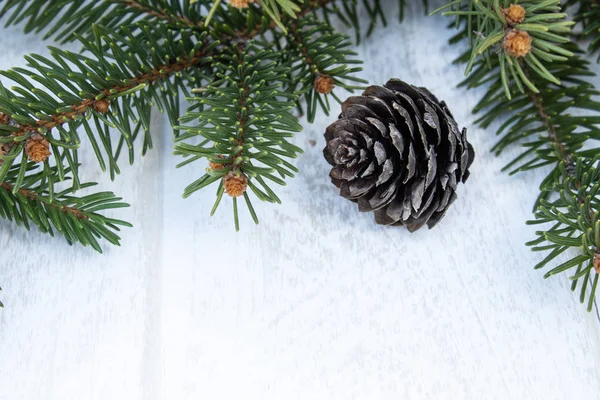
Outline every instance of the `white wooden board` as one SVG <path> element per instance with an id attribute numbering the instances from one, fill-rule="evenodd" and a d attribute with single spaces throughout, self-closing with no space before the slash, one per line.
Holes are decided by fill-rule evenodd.
<path id="1" fill-rule="evenodd" d="M 176 171 L 169 128 L 161 118 L 156 120 L 154 151 L 129 168 L 113 183 L 93 166 L 93 156 L 87 148 L 86 179 L 99 181 L 102 188 L 116 191 L 134 206 L 114 214 L 130 220 L 136 228 L 124 231 L 122 248 L 107 248 L 104 255 L 0 222 L 0 283 L 5 310 L 0 311 L 0 400 L 137 399 L 303 399 L 459 399 L 596 400 L 600 391 L 600 331 L 596 313 L 587 313 L 571 292 L 566 276 L 543 281 L 541 272 L 531 269 L 541 258 L 523 245 L 533 237 L 533 229 L 526 226 L 543 172 L 510 177 L 499 171 L 511 155 L 496 158 L 487 151 L 495 143 L 494 126 L 487 131 L 473 127 L 471 111 L 483 91 L 465 92 L 455 87 L 463 75 L 462 67 L 450 65 L 461 50 L 446 43 L 451 34 L 443 17 L 425 17 L 420 9 L 410 8 L 403 24 L 393 19 L 397 9 L 391 8 L 389 28 L 382 28 L 356 48 L 365 63 L 363 77 L 380 85 L 393 76 L 426 87 L 448 103 L 458 122 L 467 127 L 477 155 L 468 184 L 460 188 L 457 202 L 436 229 L 411 234 L 402 229 L 376 226 L 369 214 L 359 214 L 355 205 L 338 196 L 328 177 L 329 168 L 322 155 L 324 129 L 336 116 L 321 116 L 294 140 L 306 152 L 294 162 L 302 172 L 279 191 L 282 206 L 256 204 L 261 223 L 255 227 L 246 212 L 241 213 L 241 232 L 234 233 L 229 199 L 225 199 L 215 217 L 208 216 L 214 197 L 214 188 L 184 200 L 180 197 L 184 187 L 204 171 L 200 163 Z M 38 36 L 23 36 L 20 27 L 2 30 L 0 69 L 25 64 L 21 55 L 31 52 L 48 54 Z"/>

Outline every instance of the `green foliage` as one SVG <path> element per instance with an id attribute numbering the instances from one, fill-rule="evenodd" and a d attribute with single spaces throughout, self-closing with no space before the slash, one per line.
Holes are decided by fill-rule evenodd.
<path id="1" fill-rule="evenodd" d="M 233 171 L 248 177 L 248 186 L 257 198 L 263 201 L 281 203 L 267 181 L 280 185 L 285 185 L 285 177 L 293 177 L 298 170 L 286 159 L 295 158 L 302 150 L 286 140 L 303 129 L 295 117 L 288 111 L 294 107 L 296 95 L 283 89 L 283 83 L 290 78 L 290 68 L 278 64 L 279 54 L 263 44 L 251 42 L 246 46 L 232 46 L 216 57 L 212 66 L 216 72 L 214 80 L 198 96 L 188 99 L 195 103 L 180 120 L 196 124 L 179 127 L 188 132 L 177 139 L 182 142 L 197 135 L 204 139 L 199 145 L 180 143 L 175 147 L 175 153 L 190 157 L 178 166 L 186 165 L 201 158 L 207 158 L 211 162 L 223 165 L 224 169 L 216 170 L 208 169 L 205 174 L 187 187 L 184 192 L 185 197 L 212 183 L 220 181 L 216 201 L 211 214 L 216 211 L 224 192 L 222 177 Z M 248 195 L 244 192 L 244 198 L 254 221 L 259 222 Z M 234 200 L 235 227 L 239 229 L 237 204 Z"/>
<path id="2" fill-rule="evenodd" d="M 503 121 L 497 133 L 501 138 L 492 149 L 498 155 L 515 143 L 521 143 L 524 151 L 503 168 L 511 174 L 556 164 L 557 156 L 561 158 L 565 155 L 577 156 L 584 143 L 589 139 L 600 139 L 600 128 L 595 124 L 600 120 L 592 111 L 600 108 L 600 103 L 596 100 L 598 92 L 584 79 L 591 75 L 588 67 L 589 63 L 579 57 L 574 57 L 567 62 L 554 62 L 549 67 L 550 71 L 568 85 L 561 86 L 532 74 L 528 77 L 540 90 L 536 93 L 530 91 L 522 93 L 517 81 L 510 81 L 507 87 L 512 95 L 509 101 L 504 95 L 505 86 L 499 71 L 500 67 L 498 61 L 490 69 L 488 64 L 483 61 L 478 62 L 471 73 L 460 86 L 472 89 L 486 84 L 487 91 L 475 108 L 474 112 L 483 114 L 476 122 L 483 128 L 488 128 L 494 121 Z M 464 61 L 468 57 L 465 53 L 459 60 Z M 579 52 L 575 46 L 568 46 L 575 52 Z M 510 116 L 506 119 L 506 110 L 510 110 Z M 528 69 L 524 67 L 524 73 L 530 74 Z M 548 191 L 543 191 L 545 197 Z"/>
<path id="3" fill-rule="evenodd" d="M 35 163 L 27 162 L 24 156 L 19 166 L 15 166 L 9 169 L 5 180 L 0 186 L 0 217 L 13 221 L 29 230 L 32 223 L 43 232 L 54 236 L 55 232 L 63 236 L 69 244 L 77 242 L 83 245 L 89 245 L 98 251 L 102 251 L 97 239 L 104 239 L 115 245 L 119 245 L 120 237 L 114 232 L 120 230 L 118 226 L 131 226 L 129 223 L 102 215 L 98 212 L 130 206 L 110 192 L 99 192 L 78 197 L 73 195 L 71 188 L 55 193 L 53 180 L 56 173 L 56 168 L 43 168 L 40 172 Z M 18 185 L 10 182 L 18 181 L 22 169 L 30 172 Z M 80 183 L 80 189 L 85 189 L 97 185 L 94 183 Z"/>
<path id="4" fill-rule="evenodd" d="M 342 102 L 333 92 L 328 95 L 319 93 L 315 90 L 314 80 L 321 75 L 331 76 L 336 87 L 340 87 L 350 91 L 364 88 L 347 83 L 352 82 L 367 84 L 365 80 L 355 77 L 355 73 L 362 71 L 362 67 L 349 67 L 363 62 L 355 59 L 356 53 L 351 50 L 352 44 L 350 40 L 343 35 L 334 32 L 330 26 L 323 22 L 318 21 L 314 16 L 302 18 L 293 26 L 285 37 L 287 46 L 279 50 L 285 64 L 291 65 L 291 72 L 293 79 L 286 89 L 304 97 L 308 122 L 313 123 L 318 105 L 328 116 L 331 109 L 329 99 L 331 95 L 338 103 Z M 298 101 L 298 106 L 302 112 L 302 102 Z"/>
<path id="5" fill-rule="evenodd" d="M 508 54 L 502 46 L 508 32 L 527 32 L 533 40 L 531 51 L 522 59 L 528 70 L 532 73 L 556 84 L 560 84 L 559 79 L 548 70 L 549 63 L 565 61 L 574 54 L 560 45 L 569 42 L 568 34 L 574 22 L 565 20 L 566 14 L 560 12 L 560 0 L 547 1 L 536 1 L 522 4 L 525 10 L 526 16 L 522 23 L 511 25 L 507 20 L 502 10 L 511 4 L 511 0 L 479 0 L 473 1 L 455 0 L 437 9 L 434 13 L 450 8 L 456 8 L 443 12 L 443 15 L 456 17 L 459 24 L 465 23 L 465 32 L 471 48 L 470 58 L 467 64 L 465 74 L 469 74 L 479 58 L 484 58 L 490 68 L 493 58 L 497 58 L 502 76 L 502 80 L 506 95 L 510 100 L 511 94 L 508 89 L 509 79 L 514 80 L 521 93 L 525 93 L 525 87 L 533 92 L 537 93 L 538 89 L 529 77 L 525 74 L 522 63 L 516 58 Z"/>
<path id="6" fill-rule="evenodd" d="M 468 76 L 460 86 L 467 88 L 486 87 L 486 92 L 473 111 L 483 115 L 475 122 L 485 129 L 495 122 L 501 122 L 497 134 L 501 137 L 492 149 L 497 155 L 516 143 L 522 146 L 523 151 L 503 168 L 511 174 L 542 168 L 549 172 L 540 185 L 540 194 L 534 206 L 534 220 L 527 223 L 541 226 L 536 233 L 538 238 L 528 243 L 534 251 L 550 252 L 534 268 L 539 269 L 547 267 L 564 253 L 573 257 L 548 270 L 545 278 L 574 269 L 572 290 L 580 289 L 580 300 L 590 311 L 594 304 L 598 275 L 593 268 L 596 255 L 600 256 L 598 209 L 600 199 L 598 195 L 600 170 L 596 165 L 600 149 L 593 143 L 600 139 L 600 94 L 587 80 L 592 74 L 589 70 L 589 63 L 581 57 L 582 52 L 576 45 L 568 43 L 569 21 L 560 21 L 565 17 L 556 1 L 538 1 L 522 4 L 528 13 L 523 25 L 510 26 L 506 21 L 500 28 L 502 13 L 496 2 L 484 10 L 475 2 L 461 5 L 455 1 L 446 7 L 459 6 L 446 14 L 458 17 L 457 23 L 461 30 L 450 42 L 468 41 L 471 48 L 456 61 L 466 64 Z M 505 54 L 504 49 L 494 49 L 512 29 L 527 29 L 533 38 L 532 52 L 524 58 L 514 58 Z M 543 32 L 531 29 L 532 25 L 549 28 Z M 537 61 L 531 58 L 535 53 Z"/>
<path id="7" fill-rule="evenodd" d="M 86 36 L 91 34 L 91 28 L 94 24 L 102 26 L 109 31 L 115 31 L 123 27 L 134 29 L 137 21 L 144 20 L 149 26 L 159 22 L 168 24 L 170 28 L 186 28 L 201 29 L 203 20 L 202 13 L 202 6 L 206 7 L 212 4 L 211 0 L 194 1 L 186 0 L 181 1 L 163 0 L 105 0 L 99 1 L 77 0 L 5 0 L 3 5 L 0 9 L 0 18 L 6 19 L 6 25 L 24 24 L 24 31 L 39 33 L 45 31 L 44 38 L 55 37 L 63 43 L 76 40 L 78 35 Z"/>
<path id="8" fill-rule="evenodd" d="M 498 131 L 500 139 L 492 149 L 499 154 L 517 142 L 524 150 L 503 169 L 513 174 L 539 168 L 551 169 L 539 187 L 540 194 L 534 206 L 535 220 L 529 223 L 547 223 L 552 225 L 547 229 L 536 232 L 539 238 L 529 243 L 536 250 L 550 251 L 549 255 L 535 267 L 542 268 L 568 249 L 573 248 L 580 251 L 580 255 L 552 269 L 545 277 L 567 270 L 570 261 L 577 259 L 591 265 L 594 253 L 600 244 L 590 233 L 598 218 L 598 191 L 596 178 L 600 171 L 591 166 L 600 150 L 590 142 L 600 140 L 600 118 L 595 111 L 600 110 L 600 100 L 594 87 L 583 79 L 590 76 L 587 62 L 577 57 L 566 63 L 553 63 L 550 70 L 564 82 L 568 82 L 569 86 L 559 86 L 534 75 L 531 79 L 539 88 L 539 93 L 521 93 L 514 82 L 508 87 L 514 95 L 510 100 L 505 100 L 502 81 L 498 74 L 498 64 L 491 70 L 483 63 L 477 66 L 462 85 L 475 88 L 485 83 L 489 88 L 474 111 L 483 114 L 476 123 L 485 128 L 497 121 L 503 121 Z M 592 285 L 591 291 L 587 294 L 590 269 L 586 268 L 587 274 L 573 275 L 573 290 L 577 287 L 578 280 L 583 280 L 580 300 L 588 302 L 588 309 L 593 305 L 596 284 Z M 508 118 L 503 110 L 510 110 Z M 567 244 L 562 237 L 568 237 Z"/>
<path id="9" fill-rule="evenodd" d="M 578 9 L 574 15 L 574 19 L 581 24 L 583 29 L 578 36 L 584 40 L 589 40 L 589 53 L 598 53 L 597 61 L 600 62 L 600 3 L 595 0 L 572 0 L 567 2 L 568 5 Z"/>
<path id="10" fill-rule="evenodd" d="M 89 57 L 51 47 L 52 60 L 34 54 L 26 57 L 28 69 L 16 68 L 0 73 L 18 84 L 9 90 L 0 84 L 0 113 L 11 116 L 11 124 L 0 126 L 0 141 L 14 143 L 13 154 L 23 150 L 23 143 L 33 134 L 40 133 L 51 143 L 56 171 L 56 181 L 63 181 L 67 167 L 73 172 L 73 190 L 79 189 L 78 170 L 78 149 L 81 143 L 78 128 L 83 127 L 102 169 L 109 169 L 112 178 L 119 173 L 117 161 L 123 149 L 128 152 L 130 164 L 134 161 L 134 145 L 138 137 L 142 142 L 142 155 L 152 145 L 149 133 L 151 106 L 155 104 L 175 122 L 179 115 L 179 103 L 175 100 L 180 90 L 186 92 L 185 84 L 198 82 L 202 65 L 209 62 L 213 45 L 207 47 L 201 42 L 206 33 L 195 36 L 184 31 L 172 31 L 160 24 L 153 26 L 139 23 L 140 34 L 127 33 L 123 35 L 109 32 L 104 28 L 95 27 L 94 40 L 80 39 Z M 110 113 L 99 112 L 95 106 L 98 101 L 109 101 Z M 16 157 L 6 159 L 6 167 L 0 170 L 0 181 L 4 181 L 9 168 Z M 116 128 L 121 134 L 116 144 L 111 141 L 109 128 Z M 26 170 L 21 170 L 16 182 L 22 182 Z M 189 64 L 198 69 L 190 71 L 182 67 Z M 157 46 L 165 49 L 160 55 L 155 52 Z"/>
<path id="11" fill-rule="evenodd" d="M 296 13 L 301 10 L 299 6 L 293 1 L 289 0 L 261 0 L 260 6 L 264 11 L 277 25 L 283 32 L 287 32 L 285 25 L 281 22 L 280 10 L 289 17 L 296 18 Z"/>
<path id="12" fill-rule="evenodd" d="M 580 282 L 580 303 L 587 302 L 588 312 L 593 308 L 599 274 L 595 272 L 594 263 L 600 256 L 598 250 L 600 243 L 600 222 L 598 210 L 600 205 L 598 193 L 600 189 L 600 170 L 597 157 L 589 157 L 581 156 L 573 164 L 567 165 L 563 162 L 558 165 L 552 191 L 558 192 L 558 198 L 551 201 L 542 199 L 535 211 L 535 220 L 528 221 L 529 224 L 544 224 L 551 227 L 536 232 L 538 238 L 528 243 L 534 251 L 550 252 L 535 268 L 543 268 L 553 261 L 561 254 L 570 249 L 577 255 L 555 266 L 544 275 L 545 278 L 564 272 L 571 272 L 572 290 L 576 291 Z M 592 282 L 591 286 L 588 291 L 588 282 Z M 596 148 L 594 154 L 599 154 Z"/>
<path id="13" fill-rule="evenodd" d="M 389 6 L 389 1 L 379 0 L 338 0 L 326 1 L 320 0 L 323 4 L 321 11 L 324 21 L 329 25 L 332 16 L 338 17 L 347 27 L 352 27 L 355 31 L 355 40 L 359 44 L 362 36 L 362 28 L 359 18 L 361 14 L 361 7 L 363 7 L 369 17 L 370 21 L 366 32 L 366 36 L 370 36 L 377 26 L 387 26 L 386 10 Z M 398 18 L 402 20 L 404 16 L 404 8 L 406 4 L 405 0 L 398 0 L 399 12 Z M 423 0 L 423 4 L 427 5 L 428 0 Z"/>

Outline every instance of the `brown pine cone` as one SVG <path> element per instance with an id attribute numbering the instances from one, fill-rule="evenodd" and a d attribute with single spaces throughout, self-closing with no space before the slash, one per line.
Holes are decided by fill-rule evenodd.
<path id="1" fill-rule="evenodd" d="M 448 108 L 426 89 L 415 87 L 397 79 L 387 81 L 385 86 L 372 86 L 366 89 L 362 96 L 352 96 L 343 103 L 340 118 L 326 129 L 325 136 L 327 142 L 324 152 L 325 159 L 333 166 L 330 173 L 332 183 L 340 189 L 340 195 L 357 203 L 360 211 L 373 211 L 377 224 L 390 225 L 404 225 L 410 231 L 414 231 L 426 224 L 431 228 L 442 218 L 450 205 L 457 197 L 455 192 L 460 181 L 465 182 L 469 175 L 469 168 L 474 158 L 474 152 L 466 137 L 466 129 L 460 130 Z"/>

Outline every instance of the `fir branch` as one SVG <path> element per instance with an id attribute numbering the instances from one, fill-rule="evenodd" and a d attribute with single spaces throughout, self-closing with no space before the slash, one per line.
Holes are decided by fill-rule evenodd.
<path id="1" fill-rule="evenodd" d="M 202 30 L 203 18 L 200 13 L 200 4 L 209 4 L 212 0 L 205 0 L 194 5 L 188 0 L 184 0 L 182 5 L 179 1 L 157 0 L 106 0 L 98 1 L 76 0 L 6 0 L 0 11 L 0 18 L 7 18 L 7 25 L 20 23 L 25 21 L 25 32 L 34 32 L 39 33 L 47 29 L 44 38 L 54 37 L 60 39 L 62 43 L 76 40 L 78 35 L 83 36 L 91 36 L 93 24 L 101 25 L 112 30 L 117 31 L 123 27 L 134 29 L 137 22 L 142 21 L 149 23 L 166 23 L 173 27 Z"/>
<path id="2" fill-rule="evenodd" d="M 543 103 L 543 98 L 539 95 L 541 94 L 530 91 L 527 94 L 533 104 L 538 116 L 557 152 L 557 157 L 559 161 L 563 161 L 566 165 L 570 165 L 572 161 L 570 153 L 566 149 L 557 132 L 557 126 L 554 122 L 547 107 Z M 527 67 L 520 63 L 525 75 L 528 79 L 532 79 Z"/>
<path id="3" fill-rule="evenodd" d="M 99 211 L 126 207 L 130 206 L 110 192 L 101 192 L 78 197 L 73 196 L 70 189 L 55 193 L 51 180 L 52 173 L 56 174 L 55 169 L 36 172 L 36 165 L 32 163 L 27 163 L 26 168 L 29 173 L 24 179 L 19 189 L 14 182 L 19 179 L 19 167 L 13 167 L 9 172 L 5 181 L 0 184 L 0 217 L 14 221 L 30 230 L 30 224 L 37 225 L 40 230 L 53 236 L 55 232 L 60 234 L 71 244 L 77 242 L 83 245 L 91 245 L 96 251 L 103 252 L 97 239 L 105 239 L 115 245 L 119 245 L 120 239 L 116 232 L 120 230 L 119 226 L 131 227 L 130 223 L 100 215 Z M 86 183 L 79 185 L 82 189 L 92 187 L 96 183 Z"/>
<path id="4" fill-rule="evenodd" d="M 458 17 L 462 30 L 452 41 L 468 40 L 472 48 L 456 61 L 467 63 L 469 75 L 461 85 L 470 88 L 485 86 L 488 90 L 473 111 L 485 113 L 476 122 L 486 129 L 493 121 L 504 120 L 498 131 L 501 138 L 492 150 L 499 154 L 510 145 L 520 143 L 524 150 L 505 167 L 511 174 L 543 167 L 552 167 L 540 186 L 540 194 L 534 207 L 535 219 L 528 224 L 544 224 L 544 229 L 536 231 L 537 239 L 528 243 L 534 251 L 549 251 L 548 255 L 534 268 L 541 269 L 571 248 L 577 250 L 577 254 L 547 272 L 545 278 L 574 269 L 572 291 L 577 288 L 579 280 L 583 280 L 580 290 L 580 302 L 587 302 L 589 311 L 593 307 L 600 268 L 600 224 L 598 217 L 600 202 L 598 178 L 600 171 L 596 166 L 600 148 L 590 148 L 590 142 L 600 140 L 600 117 L 585 112 L 600 110 L 599 92 L 582 78 L 592 75 L 586 61 L 577 56 L 582 51 L 572 44 L 560 48 L 548 46 L 556 54 L 564 53 L 565 58 L 546 59 L 544 70 L 522 58 L 510 60 L 506 54 L 494 54 L 488 50 L 480 53 L 478 49 L 484 48 L 497 28 L 488 18 L 488 13 L 469 3 L 449 13 Z M 536 22 L 541 26 L 552 23 L 565 15 L 556 7 L 553 12 L 540 16 Z M 537 11 L 552 2 L 525 5 Z M 517 70 L 512 79 L 508 79 L 506 70 L 509 66 L 513 72 Z M 596 271 L 590 291 L 588 285 L 592 271 Z M 470 36 L 471 29 L 481 33 L 477 36 Z M 541 44 L 547 46 L 547 42 L 537 37 Z M 557 36 L 555 43 L 563 40 Z M 567 58 L 567 52 L 574 55 Z M 504 2 L 503 8 L 510 5 Z"/>
<path id="5" fill-rule="evenodd" d="M 146 85 L 154 83 L 159 80 L 166 79 L 175 74 L 181 71 L 190 69 L 197 66 L 202 63 L 208 61 L 204 49 L 195 51 L 191 57 L 181 57 L 173 63 L 154 66 L 151 70 L 132 77 L 124 79 L 116 85 L 110 88 L 106 88 L 89 94 L 90 98 L 83 99 L 80 103 L 68 106 L 68 110 L 45 116 L 43 119 L 39 119 L 33 124 L 29 124 L 21 125 L 17 123 L 13 124 L 19 129 L 11 132 L 12 136 L 20 136 L 36 132 L 40 132 L 40 127 L 48 131 L 67 122 L 75 119 L 79 116 L 83 116 L 92 109 L 100 113 L 104 113 L 108 112 L 110 108 L 110 104 L 103 103 L 103 99 L 112 99 L 117 98 L 132 91 L 136 91 Z M 8 73 L 7 77 L 12 77 Z"/>
<path id="6" fill-rule="evenodd" d="M 567 6 L 572 7 L 577 7 L 577 10 L 574 15 L 574 20 L 582 25 L 583 29 L 577 36 L 581 40 L 588 40 L 589 42 L 588 49 L 590 53 L 599 53 L 596 61 L 600 63 L 600 3 L 596 0 L 571 0 L 567 2 Z"/>
<path id="7" fill-rule="evenodd" d="M 53 60 L 34 55 L 27 57 L 29 70 L 20 68 L 0 72 L 20 85 L 9 91 L 0 85 L 0 113 L 10 118 L 10 124 L 0 124 L 0 137 L 5 144 L 11 137 L 14 144 L 24 143 L 33 134 L 42 135 L 52 146 L 60 180 L 67 165 L 74 173 L 73 188 L 78 189 L 77 168 L 77 151 L 80 141 L 77 129 L 82 125 L 91 142 L 101 167 L 105 169 L 101 146 L 108 158 L 111 177 L 119 172 L 116 161 L 124 145 L 129 149 L 129 161 L 133 163 L 133 142 L 141 130 L 145 132 L 143 145 L 144 151 L 152 145 L 148 133 L 151 107 L 155 102 L 161 110 L 165 109 L 173 124 L 179 116 L 178 102 L 174 101 L 180 90 L 187 94 L 183 81 L 184 77 L 192 82 L 196 81 L 201 65 L 209 65 L 212 51 L 219 42 L 205 44 L 205 34 L 192 38 L 184 34 L 176 36 L 162 25 L 153 26 L 140 25 L 141 34 L 129 33 L 125 36 L 107 32 L 105 28 L 97 27 L 94 41 L 82 40 L 82 44 L 95 58 L 75 54 L 51 47 Z M 107 131 L 109 127 L 116 127 L 122 133 L 118 144 L 114 150 Z M 28 82 L 28 78 L 37 80 L 47 88 L 49 92 L 36 88 Z M 164 47 L 161 42 L 178 39 L 178 47 Z M 4 178 L 7 168 L 0 170 L 0 182 Z M 6 163 L 10 165 L 15 158 L 14 154 Z M 160 48 L 164 49 L 161 55 L 155 51 Z M 134 129 L 129 125 L 132 121 L 135 125 Z M 94 121 L 94 126 L 90 125 L 89 120 Z"/>
<path id="8" fill-rule="evenodd" d="M 35 201 L 43 201 L 43 199 L 40 195 L 33 191 L 21 188 L 17 190 L 15 185 L 7 182 L 0 183 L 0 188 L 1 188 L 13 194 L 21 195 L 28 200 Z M 44 203 L 48 205 L 46 206 L 52 207 L 63 213 L 67 214 L 71 214 L 78 219 L 88 219 L 90 218 L 80 210 L 76 208 L 65 205 L 55 201 L 51 203 Z"/>
<path id="9" fill-rule="evenodd" d="M 277 26 L 276 20 L 271 20 L 269 21 L 263 21 L 253 24 L 247 24 L 241 28 L 232 31 L 229 35 L 225 32 L 224 39 L 240 39 L 248 41 L 267 32 L 273 31 Z M 300 19 L 310 14 L 315 12 L 335 0 L 303 0 L 302 4 L 300 4 L 300 10 L 295 13 L 295 19 Z M 280 14 L 280 19 L 288 23 L 293 22 L 288 20 L 284 14 Z"/>
<path id="10" fill-rule="evenodd" d="M 331 18 L 336 15 L 345 25 L 354 29 L 356 42 L 359 43 L 362 36 L 362 31 L 359 19 L 360 12 L 358 8 L 362 5 L 370 19 L 369 25 L 366 36 L 370 35 L 378 25 L 387 26 L 386 13 L 381 0 L 328 0 L 301 0 L 299 4 L 299 10 L 293 19 L 281 13 L 280 19 L 287 26 L 293 26 L 295 21 L 311 15 L 320 15 L 322 20 L 331 27 Z M 249 17 L 240 13 L 236 15 L 220 15 L 229 23 L 214 24 L 216 29 L 222 33 L 222 41 L 235 39 L 248 41 L 267 32 L 273 32 L 278 25 L 274 19 L 259 18 L 259 7 L 248 10 Z M 405 0 L 398 0 L 399 10 L 399 19 L 403 20 Z M 229 25 L 242 27 L 232 30 Z M 428 0 L 422 0 L 426 7 Z"/>
<path id="11" fill-rule="evenodd" d="M 499 63 L 506 95 L 510 100 L 511 92 L 507 89 L 509 78 L 516 82 L 520 92 L 524 93 L 525 87 L 534 92 L 539 89 L 526 77 L 523 68 L 524 64 L 535 75 L 553 83 L 560 84 L 559 80 L 548 69 L 551 62 L 564 61 L 573 56 L 573 53 L 564 48 L 563 44 L 569 42 L 568 35 L 574 22 L 565 20 L 566 14 L 560 12 L 560 0 L 551 0 L 537 3 L 509 4 L 508 0 L 501 1 L 495 0 L 469 0 L 465 3 L 461 0 L 455 0 L 437 9 L 432 14 L 440 12 L 446 16 L 452 16 L 465 24 L 465 34 L 471 46 L 471 52 L 466 68 L 465 75 L 469 74 L 479 58 L 484 57 L 489 67 L 492 58 L 497 57 Z M 508 15 L 511 6 L 518 9 L 519 19 L 515 20 Z"/>
<path id="12" fill-rule="evenodd" d="M 387 20 L 386 15 L 388 14 L 385 10 L 389 5 L 389 1 L 381 0 L 333 0 L 321 7 L 321 13 L 325 22 L 330 26 L 330 20 L 332 16 L 337 16 L 346 26 L 355 29 L 355 41 L 359 44 L 362 36 L 362 27 L 360 21 L 360 16 L 362 12 L 361 7 L 365 10 L 370 20 L 366 35 L 368 38 L 377 26 L 387 26 Z M 404 8 L 407 3 L 403 0 L 398 0 L 399 13 L 398 14 L 399 20 L 402 21 L 404 14 Z M 422 0 L 422 2 L 427 9 L 428 0 Z"/>
<path id="13" fill-rule="evenodd" d="M 365 80 L 355 77 L 355 73 L 362 71 L 362 67 L 349 67 L 349 65 L 362 63 L 355 58 L 356 54 L 352 49 L 352 43 L 348 38 L 335 32 L 326 24 L 317 20 L 313 16 L 300 19 L 290 26 L 289 33 L 286 37 L 287 45 L 282 50 L 283 62 L 292 66 L 293 83 L 290 89 L 304 98 L 306 102 L 307 120 L 312 123 L 316 114 L 318 104 L 327 116 L 330 112 L 329 95 L 333 96 L 336 101 L 341 104 L 341 100 L 331 91 L 334 85 L 350 91 L 364 88 L 350 83 L 367 84 Z M 319 79 L 329 79 L 331 84 L 320 88 Z M 298 106 L 302 112 L 302 105 L 298 101 Z"/>
<path id="14" fill-rule="evenodd" d="M 179 167 L 204 158 L 210 161 L 206 173 L 186 188 L 184 193 L 186 197 L 215 182 L 219 182 L 216 199 L 211 215 L 216 211 L 225 192 L 233 197 L 234 225 L 239 229 L 237 197 L 243 195 L 254 222 L 259 222 L 245 187 L 241 192 L 233 193 L 227 190 L 227 180 L 236 177 L 244 183 L 262 201 L 281 203 L 267 181 L 282 185 L 286 184 L 282 178 L 291 177 L 298 171 L 287 159 L 296 157 L 302 150 L 286 140 L 296 132 L 301 131 L 302 127 L 288 111 L 293 107 L 297 95 L 281 90 L 282 82 L 289 79 L 290 69 L 278 63 L 280 58 L 277 52 L 251 41 L 247 46 L 234 45 L 215 58 L 213 67 L 217 72 L 215 80 L 200 92 L 198 97 L 189 99 L 195 103 L 181 120 L 185 123 L 195 122 L 195 125 L 184 125 L 178 128 L 187 132 L 177 138 L 175 153 L 188 157 Z M 196 145 L 184 142 L 199 135 L 205 140 Z"/>

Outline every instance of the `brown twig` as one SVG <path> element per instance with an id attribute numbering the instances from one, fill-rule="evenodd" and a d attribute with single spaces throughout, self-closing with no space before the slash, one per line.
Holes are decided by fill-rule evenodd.
<path id="1" fill-rule="evenodd" d="M 141 84 L 146 84 L 154 82 L 167 77 L 173 73 L 184 70 L 199 64 L 202 58 L 206 56 L 202 51 L 198 51 L 194 57 L 190 58 L 183 58 L 179 61 L 175 63 L 156 67 L 150 72 L 142 74 L 129 80 L 131 83 L 125 84 L 108 89 L 104 89 L 97 94 L 103 98 L 129 90 Z M 14 136 L 21 136 L 25 134 L 37 132 L 40 127 L 50 130 L 55 127 L 67 122 L 80 115 L 84 115 L 88 109 L 94 108 L 97 103 L 96 99 L 84 99 L 78 104 L 71 106 L 71 111 L 66 111 L 50 116 L 50 119 L 40 119 L 33 125 L 21 125 L 20 130 L 10 133 Z"/>
<path id="2" fill-rule="evenodd" d="M 560 139 L 557 132 L 556 127 L 546 109 L 541 98 L 537 94 L 530 91 L 528 95 L 535 107 L 537 114 L 541 119 L 548 133 L 548 136 L 556 146 L 561 160 L 564 162 L 567 169 L 571 167 L 573 162 L 571 154 L 567 150 L 565 146 Z M 588 216 L 593 223 L 595 215 L 594 210 L 590 208 L 590 211 Z M 580 204 L 585 204 L 586 198 L 584 197 L 577 197 L 577 202 Z M 578 190 L 581 186 L 581 181 L 576 181 L 575 185 Z M 528 77 L 527 69 L 523 68 L 524 74 Z"/>
<path id="3" fill-rule="evenodd" d="M 562 160 L 564 161 L 567 166 L 571 164 L 572 161 L 571 156 L 560 139 L 556 130 L 556 126 L 553 122 L 544 105 L 542 100 L 539 95 L 531 91 L 528 91 L 528 96 L 532 101 L 535 107 L 537 113 L 545 126 L 548 133 L 548 137 L 554 142 Z M 530 80 L 530 76 L 522 60 L 518 60 L 526 77 Z"/>
<path id="4" fill-rule="evenodd" d="M 552 122 L 551 118 L 548 114 L 542 100 L 540 99 L 538 95 L 532 92 L 529 92 L 529 96 L 533 103 L 536 109 L 537 114 L 541 119 L 546 128 L 549 137 L 556 145 L 557 149 L 560 154 L 561 158 L 565 163 L 566 165 L 570 165 L 571 161 L 571 156 L 558 136 L 556 129 L 556 125 Z"/>
<path id="5" fill-rule="evenodd" d="M 65 214 L 71 214 L 80 220 L 86 220 L 89 218 L 82 211 L 76 208 L 67 206 L 54 202 L 50 203 L 45 201 L 38 193 L 25 189 L 19 189 L 17 192 L 22 195 L 29 200 L 39 201 L 45 204 L 46 206 L 55 208 Z M 13 184 L 6 182 L 0 183 L 0 188 L 12 193 L 14 188 Z"/>
<path id="6" fill-rule="evenodd" d="M 246 125 L 248 121 L 248 112 L 245 118 L 242 118 L 241 112 L 238 111 L 237 118 L 240 123 L 241 130 L 235 143 L 239 146 L 243 146 L 244 142 L 244 137 L 247 128 Z M 244 85 L 243 75 L 239 83 L 240 85 L 245 86 L 240 99 L 240 103 L 239 107 L 241 111 L 245 106 L 246 108 L 247 96 L 249 89 L 248 87 Z M 243 149 L 238 153 L 240 154 L 235 154 L 235 147 L 232 153 L 232 161 L 231 159 L 232 170 L 235 170 L 237 168 L 236 159 L 243 156 Z M 238 62 L 241 66 L 241 60 L 240 58 L 244 50 L 244 45 L 237 45 L 238 55 L 237 53 Z"/>
<path id="7" fill-rule="evenodd" d="M 293 36 L 294 40 L 302 55 L 305 63 L 309 67 L 311 71 L 314 76 L 318 76 L 321 72 L 318 68 L 313 62 L 312 57 L 308 53 L 308 49 L 304 46 L 303 42 L 303 38 L 298 29 L 297 24 L 293 24 L 290 30 L 291 35 Z"/>

